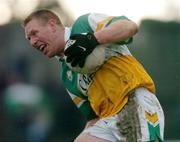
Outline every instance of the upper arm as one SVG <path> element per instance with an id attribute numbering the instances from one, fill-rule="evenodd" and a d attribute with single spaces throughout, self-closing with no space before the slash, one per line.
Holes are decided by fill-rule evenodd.
<path id="1" fill-rule="evenodd" d="M 135 31 L 136 31 L 136 24 L 125 16 L 121 15 L 123 16 L 110 16 L 103 14 L 102 14 L 93 13 L 88 16 L 88 22 L 93 31 L 96 32 L 105 28 L 113 24 L 114 23 L 118 22 L 120 24 L 125 24 L 130 27 L 128 28 L 131 29 Z M 134 37 L 131 37 L 123 41 L 118 42 L 118 43 L 123 44 L 128 44 L 132 42 L 133 38 Z"/>
<path id="2" fill-rule="evenodd" d="M 88 19 L 88 20 L 90 27 L 94 30 L 92 31 L 97 31 L 102 29 L 117 21 L 124 20 L 129 20 L 127 17 L 123 16 L 110 16 L 103 14 L 95 13 L 91 13 L 93 14 L 89 14 Z"/>

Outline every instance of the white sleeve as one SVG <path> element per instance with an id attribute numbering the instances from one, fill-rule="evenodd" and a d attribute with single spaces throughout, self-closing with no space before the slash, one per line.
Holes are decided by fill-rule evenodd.
<path id="1" fill-rule="evenodd" d="M 89 24 L 93 31 L 97 31 L 104 28 L 109 22 L 113 17 L 114 16 L 109 16 L 104 14 L 92 13 L 91 13 L 88 18 L 88 20 Z"/>

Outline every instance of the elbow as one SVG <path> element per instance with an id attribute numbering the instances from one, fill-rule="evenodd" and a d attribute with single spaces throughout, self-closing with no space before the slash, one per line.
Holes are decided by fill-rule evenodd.
<path id="1" fill-rule="evenodd" d="M 136 34 L 139 30 L 138 25 L 136 23 L 131 21 L 131 22 L 130 26 L 131 24 L 130 28 L 130 32 L 132 35 L 132 36 Z"/>
<path id="2" fill-rule="evenodd" d="M 130 37 L 134 36 L 138 32 L 139 29 L 138 29 L 138 25 L 134 22 L 129 20 L 126 20 L 124 21 L 124 26 L 125 28 L 124 28 L 124 31 L 125 32 L 128 39 Z M 125 31 L 126 31 L 126 32 Z"/>

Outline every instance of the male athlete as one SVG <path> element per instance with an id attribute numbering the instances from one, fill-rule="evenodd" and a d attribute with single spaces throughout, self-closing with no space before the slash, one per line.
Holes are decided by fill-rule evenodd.
<path id="1" fill-rule="evenodd" d="M 132 42 L 133 37 L 139 29 L 135 23 L 124 16 L 108 16 L 103 14 L 91 13 L 80 16 L 71 27 L 64 27 L 57 15 L 51 11 L 47 10 L 39 10 L 30 14 L 24 21 L 24 25 L 25 35 L 32 46 L 50 58 L 57 57 L 62 67 L 61 72 L 61 78 L 71 98 L 80 111 L 82 112 L 87 119 L 87 123 L 82 133 L 73 142 L 136 142 L 163 141 L 164 125 L 164 115 L 160 104 L 155 94 L 155 87 L 152 79 L 142 66 L 132 55 L 128 49 L 128 44 Z M 72 66 L 78 66 L 83 67 L 87 56 L 92 53 L 92 52 L 98 45 L 102 45 L 105 49 L 106 61 L 94 74 L 81 74 L 73 71 L 67 66 L 66 62 L 70 62 Z M 67 55 L 67 61 L 64 60 L 64 55 Z M 68 46 L 65 50 L 66 42 Z"/>

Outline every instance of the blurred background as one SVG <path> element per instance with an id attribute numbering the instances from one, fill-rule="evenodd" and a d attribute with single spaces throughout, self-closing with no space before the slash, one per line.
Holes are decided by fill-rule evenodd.
<path id="1" fill-rule="evenodd" d="M 180 52 L 180 0 L 138 0 L 134 1 L 130 0 L 112 0 L 108 1 L 98 0 L 22 0 L 0 0 L 0 142 L 71 142 L 83 129 L 85 122 L 83 116 L 79 113 L 66 92 L 59 77 L 60 67 L 58 62 L 54 59 L 49 59 L 37 51 L 32 49 L 24 37 L 24 32 L 21 26 L 21 22 L 28 14 L 37 9 L 44 8 L 50 9 L 57 13 L 63 22 L 65 26 L 70 26 L 79 15 L 91 12 L 98 12 L 110 15 L 124 15 L 136 22 L 139 26 L 139 32 L 134 38 L 134 42 L 130 46 L 130 50 L 137 59 L 142 63 L 154 80 L 157 90 L 157 95 L 162 105 L 166 117 L 165 122 L 165 140 L 176 140 L 180 139 Z"/>

